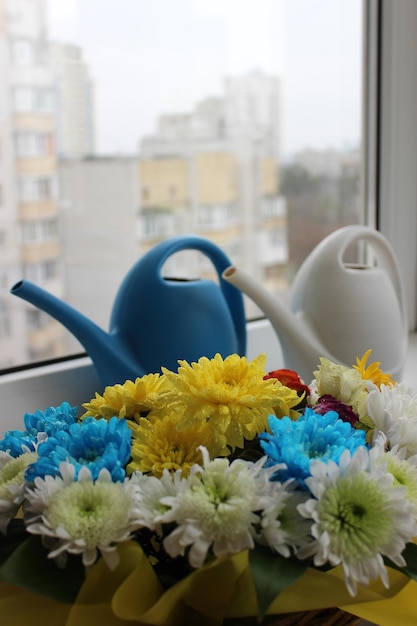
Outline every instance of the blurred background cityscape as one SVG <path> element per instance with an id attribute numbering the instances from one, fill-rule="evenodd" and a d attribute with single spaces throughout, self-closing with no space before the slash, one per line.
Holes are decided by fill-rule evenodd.
<path id="1" fill-rule="evenodd" d="M 176 110 L 166 101 L 159 102 L 154 124 L 143 135 L 131 128 L 135 148 L 129 152 L 98 150 L 97 112 L 101 101 L 94 69 L 78 42 L 56 40 L 51 32 L 47 0 L 0 0 L 0 243 L 0 370 L 82 351 L 78 344 L 57 321 L 8 293 L 14 283 L 25 277 L 63 299 L 107 329 L 113 299 L 123 278 L 135 261 L 162 238 L 193 232 L 216 242 L 234 263 L 263 282 L 268 289 L 285 298 L 292 276 L 313 247 L 333 229 L 362 220 L 360 123 L 348 146 L 342 135 L 339 145 L 323 146 L 306 145 L 289 153 L 283 150 L 283 103 L 285 80 L 261 67 L 221 76 L 220 89 L 190 103 L 188 110 Z M 213 277 L 213 271 L 206 257 L 186 252 L 173 256 L 164 269 L 164 274 L 179 277 Z M 250 301 L 246 302 L 248 319 L 260 314 Z M 123 110 L 114 109 L 114 126 L 122 125 Z M 305 110 L 310 125 L 318 124 L 311 110 Z M 356 64 L 356 82 L 361 84 L 361 66 Z M 361 33 L 361 22 L 357 19 L 357 33 Z M 143 63 L 152 64 L 152 58 L 145 57 Z M 162 78 L 155 74 L 155 84 Z"/>

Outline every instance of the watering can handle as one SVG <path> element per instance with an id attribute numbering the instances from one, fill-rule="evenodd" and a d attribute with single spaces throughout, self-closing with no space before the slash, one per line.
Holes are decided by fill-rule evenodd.
<path id="1" fill-rule="evenodd" d="M 180 235 L 160 242 L 146 253 L 147 269 L 156 273 L 154 277 L 162 282 L 164 280 L 161 275 L 161 271 L 164 264 L 171 255 L 182 250 L 196 250 L 206 255 L 210 260 L 215 268 L 218 275 L 220 288 L 227 304 L 233 321 L 233 325 L 235 330 L 239 354 L 244 355 L 246 352 L 246 320 L 243 299 L 241 292 L 222 278 L 222 274 L 225 269 L 231 265 L 231 261 L 223 251 L 215 244 L 209 240 L 199 236 L 193 235 Z"/>
<path id="2" fill-rule="evenodd" d="M 387 271 L 395 290 L 400 307 L 404 328 L 408 329 L 405 296 L 399 265 L 393 250 L 387 239 L 378 231 L 370 227 L 359 225 L 352 225 L 341 229 L 333 234 L 335 236 L 329 238 L 333 247 L 333 251 L 337 258 L 338 265 L 341 269 L 345 267 L 343 260 L 344 254 L 349 245 L 358 241 L 363 240 L 370 243 L 378 264 Z"/>

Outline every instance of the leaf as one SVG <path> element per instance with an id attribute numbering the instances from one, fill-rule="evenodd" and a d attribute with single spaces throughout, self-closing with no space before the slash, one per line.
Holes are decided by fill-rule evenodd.
<path id="1" fill-rule="evenodd" d="M 402 555 L 406 561 L 406 567 L 399 567 L 388 558 L 384 559 L 387 565 L 392 568 L 403 573 L 408 576 L 412 579 L 417 581 L 417 545 L 413 543 L 408 543 L 402 553 Z"/>
<path id="2" fill-rule="evenodd" d="M 28 537 L 25 524 L 23 519 L 11 519 L 7 527 L 7 534 L 4 535 L 0 533 L 0 565 L 9 558 L 11 554 L 15 551 L 17 547 L 23 543 Z"/>
<path id="3" fill-rule="evenodd" d="M 59 568 L 53 560 L 47 557 L 47 551 L 42 545 L 40 537 L 34 537 L 27 538 L 0 567 L 0 581 L 7 582 L 24 588 L 33 593 L 43 595 L 55 600 L 66 603 L 73 603 L 84 580 L 84 568 L 80 558 L 70 555 L 64 568 Z"/>
<path id="4" fill-rule="evenodd" d="M 307 563 L 294 558 L 285 558 L 275 553 L 270 549 L 262 546 L 258 546 L 249 552 L 249 562 L 257 596 L 258 608 L 260 617 L 264 617 L 272 601 L 284 590 L 302 576 L 307 568 Z"/>

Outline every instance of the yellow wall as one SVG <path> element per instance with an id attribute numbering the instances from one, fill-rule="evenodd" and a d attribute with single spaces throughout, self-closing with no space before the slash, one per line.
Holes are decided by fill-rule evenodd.
<path id="1" fill-rule="evenodd" d="M 226 204 L 236 201 L 238 194 L 238 168 L 237 159 L 235 155 L 228 153 L 204 153 L 196 155 L 196 174 L 198 193 L 198 201 L 202 204 L 212 205 L 219 204 Z"/>
<path id="2" fill-rule="evenodd" d="M 275 160 L 271 158 L 266 157 L 260 161 L 260 175 L 261 179 L 260 183 L 261 187 L 261 193 L 265 195 L 276 195 L 278 192 L 279 183 L 278 178 L 278 166 Z"/>
<path id="3" fill-rule="evenodd" d="M 39 244 L 22 246 L 21 253 L 22 261 L 25 263 L 37 263 L 45 259 L 49 259 L 58 258 L 60 251 L 60 245 L 58 241 L 52 241 L 48 242 L 44 242 Z"/>
<path id="4" fill-rule="evenodd" d="M 157 207 L 170 208 L 187 205 L 188 201 L 188 170 L 186 160 L 178 158 L 176 159 L 161 159 L 141 160 L 139 163 L 139 178 L 141 194 L 141 206 L 145 208 Z"/>
<path id="5" fill-rule="evenodd" d="M 46 131 L 55 131 L 55 125 L 53 116 L 49 114 L 25 113 L 15 114 L 13 121 L 14 127 L 17 130 Z"/>
<path id="6" fill-rule="evenodd" d="M 55 216 L 58 211 L 56 203 L 54 200 L 43 200 L 45 201 L 29 202 L 23 202 L 19 204 L 19 218 L 23 220 L 40 219 Z"/>
<path id="7" fill-rule="evenodd" d="M 20 159 L 16 161 L 16 169 L 18 174 L 30 174 L 37 175 L 41 176 L 45 174 L 56 174 L 56 162 L 55 157 L 34 157 L 32 158 L 28 158 Z"/>

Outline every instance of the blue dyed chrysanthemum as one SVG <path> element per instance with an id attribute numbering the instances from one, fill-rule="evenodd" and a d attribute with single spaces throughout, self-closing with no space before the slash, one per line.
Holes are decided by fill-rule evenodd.
<path id="1" fill-rule="evenodd" d="M 287 417 L 279 419 L 274 416 L 270 416 L 268 422 L 271 433 L 264 433 L 260 435 L 261 445 L 269 460 L 265 463 L 266 467 L 285 462 L 287 468 L 276 472 L 272 479 L 284 480 L 290 478 L 296 479 L 303 488 L 304 479 L 310 475 L 310 462 L 317 459 L 326 462 L 331 460 L 337 463 L 344 450 L 348 449 L 352 453 L 360 446 L 365 446 L 365 432 L 354 428 L 347 422 L 342 421 L 334 411 L 330 411 L 323 415 L 318 414 L 307 407 L 304 413 L 296 422 Z"/>
<path id="2" fill-rule="evenodd" d="M 23 454 L 26 451 L 34 451 L 36 447 L 37 439 L 23 431 L 11 430 L 5 433 L 3 438 L 0 442 L 0 450 L 9 453 L 12 457 L 16 458 Z"/>
<path id="3" fill-rule="evenodd" d="M 77 407 L 72 407 L 68 402 L 63 402 L 59 407 L 49 407 L 43 412 L 39 410 L 32 414 L 26 413 L 24 417 L 24 421 L 27 433 L 35 437 L 40 432 L 45 432 L 48 436 L 53 435 L 59 431 L 68 431 L 70 426 L 76 422 Z"/>
<path id="4" fill-rule="evenodd" d="M 58 476 L 60 473 L 59 466 L 62 461 L 67 461 L 74 465 L 76 476 L 84 465 L 90 470 L 93 480 L 96 480 L 101 469 L 106 468 L 110 473 L 113 481 L 123 481 L 125 476 L 125 466 L 130 457 L 131 437 L 131 431 L 126 421 L 115 417 L 108 420 L 89 417 L 78 423 L 70 425 L 68 431 L 59 431 L 38 445 L 38 460 L 26 470 L 26 479 L 32 481 L 38 476 L 43 478 L 47 475 Z"/>
<path id="5" fill-rule="evenodd" d="M 38 441 L 38 434 L 45 433 L 49 436 L 53 435 L 57 432 L 62 431 L 68 431 L 71 424 L 76 423 L 76 419 L 77 407 L 72 407 L 68 402 L 63 402 L 59 407 L 48 407 L 44 411 L 37 410 L 34 414 L 26 413 L 24 417 L 25 430 L 11 430 L 6 432 L 3 439 L 0 442 L 0 450 L 7 452 L 14 457 L 20 456 L 25 450 L 34 450 Z"/>

